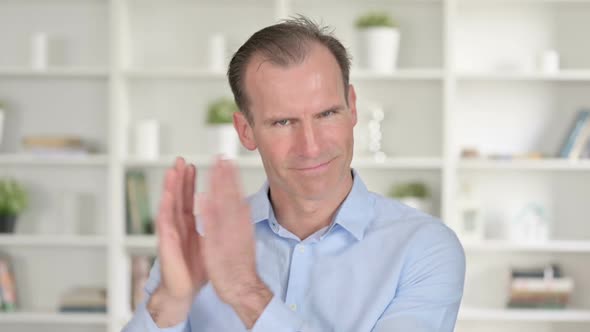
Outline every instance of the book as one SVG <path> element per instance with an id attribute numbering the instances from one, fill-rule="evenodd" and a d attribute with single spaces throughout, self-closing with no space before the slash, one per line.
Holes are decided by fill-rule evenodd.
<path id="1" fill-rule="evenodd" d="M 146 182 L 145 174 L 138 170 L 129 170 L 126 175 L 126 206 L 127 232 L 130 234 L 153 234 L 153 218 L 151 212 L 148 188 Z"/>
<path id="2" fill-rule="evenodd" d="M 532 293 L 536 292 L 545 293 L 561 293 L 563 292 L 568 293 L 573 291 L 574 283 L 571 278 L 554 278 L 550 279 L 532 278 L 514 278 L 511 282 L 511 292 L 516 293 L 522 292 L 527 293 Z"/>
<path id="3" fill-rule="evenodd" d="M 580 133 L 574 142 L 572 149 L 569 155 L 569 159 L 581 159 L 585 151 L 586 146 L 590 139 L 590 118 L 586 122 L 585 126 L 580 130 Z"/>
<path id="4" fill-rule="evenodd" d="M 561 267 L 557 264 L 552 264 L 544 267 L 522 268 L 513 268 L 511 271 L 511 277 L 514 278 L 561 278 L 562 276 Z"/>
<path id="5" fill-rule="evenodd" d="M 81 138 L 77 136 L 69 136 L 49 135 L 41 136 L 26 136 L 22 139 L 22 143 L 23 147 L 27 147 L 48 148 L 83 148 L 83 143 Z"/>
<path id="6" fill-rule="evenodd" d="M 107 292 L 105 288 L 101 287 L 77 287 L 68 290 L 61 296 L 59 310 L 61 312 L 106 312 L 107 304 Z"/>
<path id="7" fill-rule="evenodd" d="M 0 259 L 0 307 L 0 311 L 11 312 L 15 311 L 17 306 L 16 301 L 16 288 L 15 279 L 11 269 L 10 259 L 6 256 L 1 256 Z"/>
<path id="8" fill-rule="evenodd" d="M 578 111 L 569 131 L 568 132 L 559 152 L 559 158 L 570 158 L 571 153 L 577 140 L 579 140 L 583 130 L 586 126 L 588 121 L 590 121 L 590 111 L 584 110 Z"/>

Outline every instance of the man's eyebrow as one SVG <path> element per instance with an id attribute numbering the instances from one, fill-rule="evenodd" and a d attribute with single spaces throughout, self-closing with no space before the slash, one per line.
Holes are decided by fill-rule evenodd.
<path id="1" fill-rule="evenodd" d="M 276 115 L 272 115 L 269 117 L 263 120 L 263 123 L 266 124 L 272 124 L 277 121 L 284 120 L 293 120 L 297 118 L 291 117 L 289 115 L 285 115 L 283 116 L 279 114 Z"/>
<path id="2" fill-rule="evenodd" d="M 297 117 L 293 117 L 289 115 L 285 115 L 283 116 L 280 114 L 275 114 L 277 115 L 272 115 L 265 119 L 263 121 L 264 124 L 272 124 L 277 121 L 284 120 L 297 120 Z M 345 106 L 341 104 L 337 104 L 324 109 L 320 111 L 314 113 L 314 116 L 316 116 L 329 111 L 340 111 L 346 109 L 346 107 Z"/>
<path id="3" fill-rule="evenodd" d="M 325 112 L 332 111 L 340 111 L 345 109 L 344 105 L 340 104 L 337 104 L 322 110 L 314 114 L 318 115 Z"/>

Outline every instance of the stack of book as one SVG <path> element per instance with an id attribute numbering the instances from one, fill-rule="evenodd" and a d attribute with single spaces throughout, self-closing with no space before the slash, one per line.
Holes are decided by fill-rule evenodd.
<path id="1" fill-rule="evenodd" d="M 563 142 L 559 153 L 559 157 L 575 160 L 577 159 L 590 158 L 590 110 L 579 110 Z"/>
<path id="2" fill-rule="evenodd" d="M 106 312 L 107 304 L 107 293 L 105 288 L 95 287 L 80 287 L 71 289 L 61 296 L 60 305 L 59 311 L 63 312 Z"/>
<path id="3" fill-rule="evenodd" d="M 562 276 L 560 267 L 557 265 L 531 269 L 513 269 L 510 287 L 510 298 L 508 304 L 508 308 L 541 308 L 545 309 L 552 308 L 565 308 L 568 304 L 572 292 L 574 288 L 574 283 L 571 278 Z"/>
<path id="4" fill-rule="evenodd" d="M 85 145 L 80 137 L 74 136 L 27 136 L 22 139 L 22 146 L 25 152 L 36 155 L 49 156 L 63 156 L 82 155 L 86 155 L 89 153 L 89 149 Z"/>
<path id="5" fill-rule="evenodd" d="M 145 174 L 139 170 L 129 170 L 126 175 L 126 216 L 127 234 L 154 234 L 153 219 L 151 212 L 148 187 L 147 187 Z"/>

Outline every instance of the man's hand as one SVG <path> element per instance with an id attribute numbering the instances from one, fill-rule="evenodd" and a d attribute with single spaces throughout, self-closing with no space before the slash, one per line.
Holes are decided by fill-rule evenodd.
<path id="1" fill-rule="evenodd" d="M 194 165 L 186 165 L 183 158 L 178 157 L 173 168 L 168 169 L 165 176 L 164 187 L 156 223 L 158 233 L 159 249 L 159 257 L 162 277 L 161 282 L 148 303 L 148 310 L 158 326 L 167 327 L 175 325 L 185 320 L 188 315 L 194 297 L 207 281 L 207 276 L 200 246 L 201 239 L 195 229 L 193 210 L 195 185 L 196 169 Z"/>
<path id="2" fill-rule="evenodd" d="M 210 179 L 210 189 L 208 193 L 199 195 L 198 200 L 201 221 L 205 235 L 201 238 L 204 261 L 208 275 L 215 290 L 220 299 L 232 306 L 247 328 L 251 328 L 272 298 L 272 294 L 256 273 L 256 263 L 254 228 L 251 222 L 250 210 L 244 198 L 240 187 L 236 170 L 228 161 L 218 159 L 211 170 Z"/>

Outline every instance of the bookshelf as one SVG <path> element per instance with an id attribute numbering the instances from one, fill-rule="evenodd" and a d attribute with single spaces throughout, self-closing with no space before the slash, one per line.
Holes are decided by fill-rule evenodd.
<path id="1" fill-rule="evenodd" d="M 0 0 L 0 42 L 7 47 L 0 58 L 0 96 L 16 114 L 9 114 L 0 156 L 0 174 L 14 176 L 36 191 L 32 209 L 22 216 L 15 235 L 0 235 L 0 250 L 15 256 L 19 286 L 28 288 L 18 295 L 22 306 L 18 313 L 0 313 L 0 330 L 36 331 L 41 323 L 47 331 L 119 331 L 130 316 L 130 256 L 156 253 L 156 237 L 125 234 L 125 172 L 132 168 L 146 171 L 153 213 L 158 203 L 163 172 L 179 154 L 199 167 L 198 183 L 205 183 L 211 159 L 203 129 L 204 107 L 212 98 L 230 94 L 223 71 L 208 70 L 203 45 L 209 33 L 217 30 L 228 36 L 228 48 L 232 50 L 256 30 L 292 13 L 303 13 L 334 27 L 337 35 L 356 56 L 357 45 L 353 23 L 359 13 L 382 8 L 398 19 L 402 32 L 398 71 L 392 74 L 374 74 L 353 66 L 351 78 L 361 102 L 376 101 L 386 108 L 384 151 L 391 157 L 381 163 L 357 155 L 353 161 L 370 189 L 384 194 L 393 183 L 417 179 L 424 181 L 433 192 L 434 213 L 448 223 L 453 222 L 459 184 L 467 180 L 476 185 L 485 209 L 496 212 L 485 217 L 492 229 L 488 240 L 478 243 L 464 242 L 468 260 L 466 291 L 456 331 L 586 331 L 590 326 L 590 267 L 585 264 L 590 254 L 590 225 L 584 221 L 590 196 L 590 162 L 557 159 L 527 160 L 459 159 L 462 147 L 477 146 L 483 153 L 536 151 L 556 153 L 576 111 L 590 103 L 590 48 L 582 32 L 589 30 L 590 0 L 379 0 L 370 2 L 325 0 L 265 0 L 261 1 L 161 0 Z M 557 260 L 577 282 L 571 308 L 561 311 L 503 309 L 507 270 L 514 264 L 544 264 Z M 508 210 L 532 197 L 550 206 L 554 220 L 552 240 L 542 244 L 517 244 L 504 240 L 500 226 L 510 220 Z M 84 157 L 41 158 L 24 155 L 18 147 L 21 136 L 41 132 L 75 134 L 95 141 L 101 153 Z M 104 285 L 110 293 L 107 315 L 63 314 L 55 312 L 60 291 L 81 284 Z M 59 194 L 64 191 L 86 192 L 95 198 L 94 209 L 81 234 L 53 234 L 59 223 Z M 148 117 L 162 120 L 161 156 L 153 161 L 136 157 L 130 134 L 135 123 Z M 519 60 L 549 47 L 560 52 L 562 70 L 552 75 L 534 71 L 494 71 L 494 63 Z M 42 72 L 29 67 L 30 34 L 40 30 L 61 38 L 62 56 Z M 255 192 L 265 178 L 259 156 L 243 153 L 237 160 L 246 192 Z"/>

